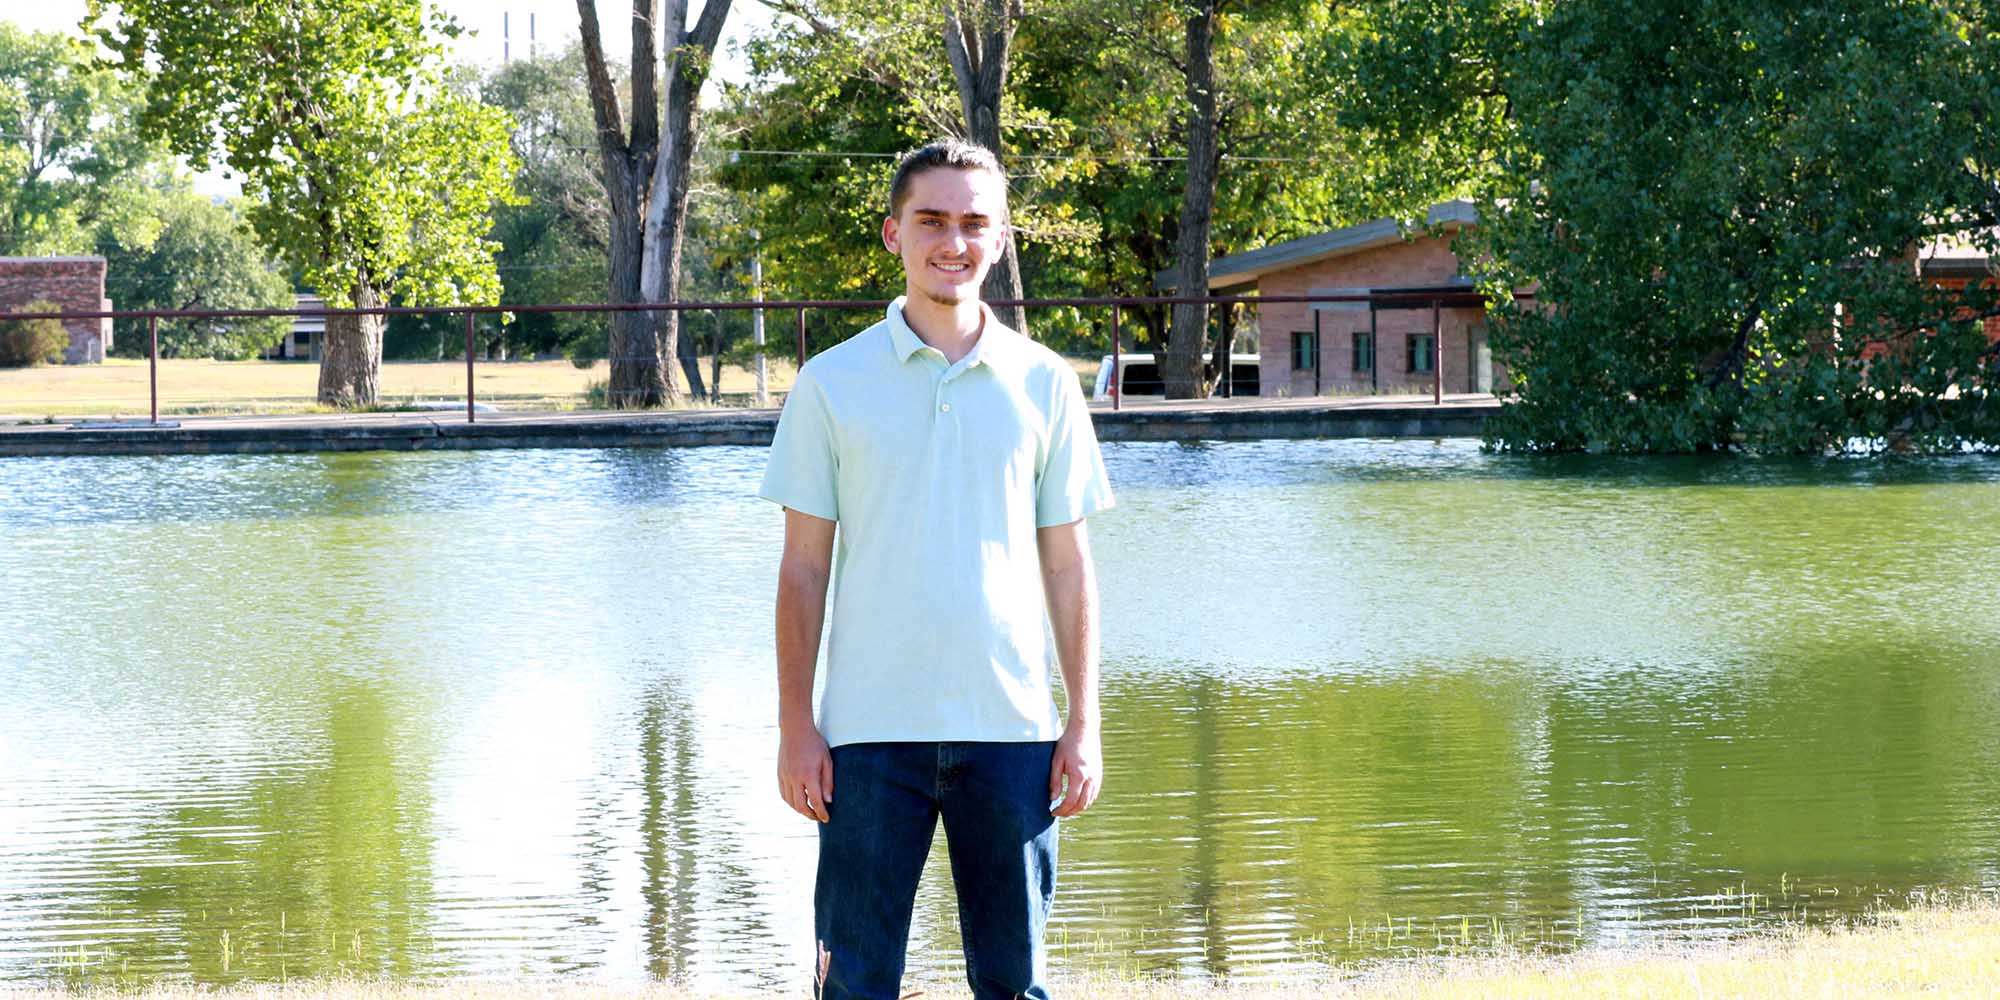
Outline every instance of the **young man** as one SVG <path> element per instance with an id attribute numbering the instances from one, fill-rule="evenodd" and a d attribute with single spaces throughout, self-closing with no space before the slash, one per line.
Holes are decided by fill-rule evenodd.
<path id="1" fill-rule="evenodd" d="M 991 152 L 970 144 L 942 141 L 906 155 L 895 174 L 881 239 L 905 267 L 906 291 L 874 326 L 807 362 L 786 401 L 760 494 L 787 509 L 776 618 L 780 714 L 779 791 L 792 808 L 819 823 L 816 997 L 894 1000 L 899 994 L 915 891 L 939 819 L 945 826 L 970 985 L 979 999 L 1046 998 L 1042 938 L 1054 891 L 1058 817 L 1076 816 L 1095 801 L 1101 776 L 1094 574 L 1082 518 L 1113 503 L 1077 378 L 1061 357 L 1001 324 L 979 297 L 983 278 L 1009 237 L 1005 181 Z M 812 689 L 830 576 L 834 593 L 824 686 L 815 720 Z M 1070 710 L 1066 725 L 1057 715 L 1050 688 L 1051 665 L 1060 665 Z"/>

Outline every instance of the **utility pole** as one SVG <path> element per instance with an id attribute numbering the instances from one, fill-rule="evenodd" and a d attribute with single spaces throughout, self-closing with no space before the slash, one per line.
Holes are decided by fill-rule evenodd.
<path id="1" fill-rule="evenodd" d="M 756 405 L 761 408 L 769 406 L 766 357 L 764 351 L 766 340 L 763 309 L 754 309 L 753 314 L 753 341 L 756 347 Z M 750 232 L 753 240 L 753 252 L 751 264 L 753 285 L 752 293 L 754 302 L 762 302 L 761 234 L 755 228 Z"/>

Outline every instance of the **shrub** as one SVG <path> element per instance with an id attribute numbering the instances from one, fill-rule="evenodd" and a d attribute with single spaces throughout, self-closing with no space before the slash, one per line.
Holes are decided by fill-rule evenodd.
<path id="1" fill-rule="evenodd" d="M 0 320 L 0 367 L 33 367 L 47 362 L 60 360 L 70 341 L 69 334 L 59 320 L 49 319 L 15 320 Z M 15 312 L 48 312 L 61 311 L 61 306 L 46 300 L 36 300 L 19 307 Z"/>

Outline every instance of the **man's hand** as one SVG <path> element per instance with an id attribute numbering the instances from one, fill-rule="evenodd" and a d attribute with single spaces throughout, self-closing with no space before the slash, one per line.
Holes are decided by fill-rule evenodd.
<path id="1" fill-rule="evenodd" d="M 780 745 L 778 759 L 778 779 L 781 795 L 791 807 L 805 817 L 824 823 L 830 819 L 827 809 L 833 795 L 833 768 L 827 744 L 817 728 L 809 724 L 793 727 L 781 727 Z"/>
<path id="2" fill-rule="evenodd" d="M 1050 773 L 1049 794 L 1052 801 L 1060 795 L 1062 800 L 1052 809 L 1052 814 L 1059 818 L 1073 817 L 1087 810 L 1099 796 L 1102 778 L 1102 760 L 1100 739 L 1096 726 L 1074 722 L 1067 727 L 1055 747 Z"/>
<path id="3" fill-rule="evenodd" d="M 776 638 L 780 743 L 777 767 L 780 794 L 793 809 L 811 819 L 826 823 L 833 789 L 832 764 L 828 747 L 812 718 L 812 693 L 837 522 L 787 508 L 776 608 Z"/>

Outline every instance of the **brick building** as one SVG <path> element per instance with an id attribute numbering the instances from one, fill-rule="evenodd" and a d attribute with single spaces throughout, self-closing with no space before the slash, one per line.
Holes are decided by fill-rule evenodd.
<path id="1" fill-rule="evenodd" d="M 1383 219 L 1214 259 L 1209 270 L 1209 292 L 1219 295 L 1367 295 L 1372 302 L 1274 303 L 1258 307 L 1260 394 L 1268 396 L 1427 392 L 1440 382 L 1445 393 L 1488 392 L 1505 381 L 1504 367 L 1492 359 L 1485 323 L 1486 302 L 1463 275 L 1450 244 L 1462 229 L 1478 224 L 1472 203 L 1454 200 L 1431 208 L 1425 230 L 1406 238 L 1395 220 Z M 2000 281 L 2000 263 L 1966 243 L 1939 242 L 1921 249 L 1917 274 L 1944 289 L 1961 289 L 1974 282 Z M 2000 315 L 1984 320 L 1987 338 L 2000 343 Z M 1161 287 L 1171 287 L 1171 273 L 1161 274 Z M 1441 361 L 1443 378 L 1434 382 L 1434 372 Z"/>
<path id="2" fill-rule="evenodd" d="M 1926 249 L 1919 259 L 1918 272 L 1921 278 L 1945 290 L 1959 291 L 1974 283 L 2000 283 L 2000 260 L 1994 260 L 1965 245 L 1942 242 Z M 2000 343 L 2000 315 L 1984 319 L 1984 330 L 1989 341 Z"/>
<path id="3" fill-rule="evenodd" d="M 107 264 L 104 257 L 81 256 L 77 257 L 0 257 L 0 312 L 11 312 L 34 300 L 53 301 L 62 311 L 108 311 L 112 305 L 104 296 Z M 101 363 L 112 346 L 112 322 L 108 319 L 79 319 L 64 321 L 71 340 L 65 352 L 65 364 Z"/>
<path id="4" fill-rule="evenodd" d="M 283 339 L 263 350 L 260 356 L 266 359 L 310 360 L 317 361 L 322 357 L 326 320 L 325 315 L 300 315 L 293 318 L 291 328 Z M 310 312 L 324 309 L 325 305 L 322 297 L 317 294 L 295 294 L 294 308 L 302 312 Z"/>
<path id="5" fill-rule="evenodd" d="M 1492 359 L 1486 338 L 1485 301 L 1462 274 L 1450 243 L 1460 230 L 1477 222 L 1474 206 L 1465 200 L 1435 205 L 1427 214 L 1426 230 L 1407 239 L 1395 219 L 1382 219 L 1215 259 L 1209 269 L 1209 292 L 1219 295 L 1367 295 L 1371 302 L 1275 303 L 1258 307 L 1260 393 L 1269 396 L 1431 392 L 1437 384 L 1440 361 L 1445 393 L 1489 392 L 1505 373 Z"/>

